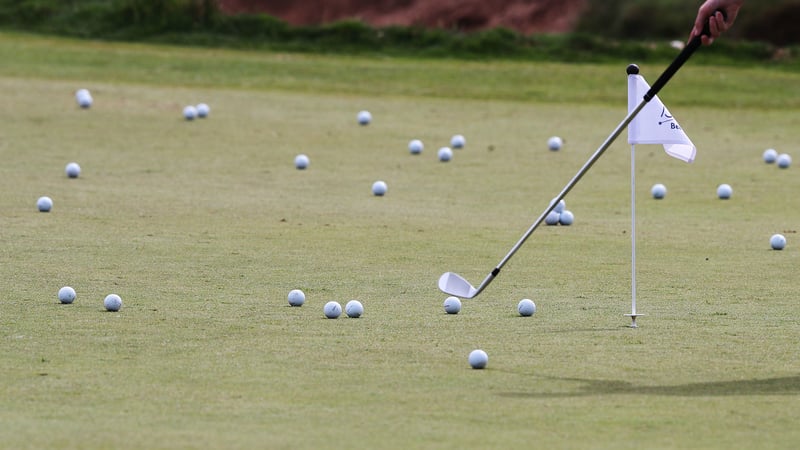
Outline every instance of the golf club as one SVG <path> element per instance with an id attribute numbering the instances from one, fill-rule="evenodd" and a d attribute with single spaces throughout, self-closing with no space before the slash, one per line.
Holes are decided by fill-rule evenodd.
<path id="1" fill-rule="evenodd" d="M 684 48 L 675 59 L 665 70 L 644 96 L 641 102 L 622 121 L 561 191 L 506 255 L 476 288 L 460 275 L 452 272 L 446 272 L 439 278 L 438 285 L 440 290 L 449 295 L 468 299 L 476 297 L 488 286 L 499 273 L 502 268 L 519 249 L 546 217 L 571 190 L 644 107 L 649 101 L 653 99 L 673 76 L 702 44 L 701 36 L 695 36 Z M 702 34 L 710 35 L 708 22 Z"/>

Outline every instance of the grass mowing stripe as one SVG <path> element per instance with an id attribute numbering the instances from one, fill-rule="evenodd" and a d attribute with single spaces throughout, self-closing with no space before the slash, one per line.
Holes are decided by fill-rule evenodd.
<path id="1" fill-rule="evenodd" d="M 624 68 L 630 62 L 622 54 L 619 66 L 608 64 L 556 64 L 537 62 L 472 61 L 306 55 L 112 43 L 63 39 L 11 33 L 0 33 L 0 57 L 12 63 L 0 67 L 0 75 L 25 78 L 30 77 L 70 80 L 83 83 L 102 82 L 150 83 L 167 86 L 204 88 L 217 85 L 250 90 L 288 90 L 297 92 L 376 96 L 464 98 L 532 102 L 595 104 L 624 104 L 626 92 L 617 87 L 625 75 Z M 661 96 L 669 106 L 692 105 L 721 108 L 798 109 L 800 94 L 796 73 L 771 68 L 749 67 L 740 69 L 687 65 L 672 84 L 680 87 L 665 89 Z M 665 65 L 643 66 L 642 75 L 654 78 L 664 70 Z M 703 59 L 700 51 L 693 59 Z"/>

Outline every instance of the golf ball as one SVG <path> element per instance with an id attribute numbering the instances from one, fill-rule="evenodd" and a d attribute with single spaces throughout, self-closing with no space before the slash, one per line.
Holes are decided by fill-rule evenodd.
<path id="1" fill-rule="evenodd" d="M 560 214 L 561 213 L 565 210 L 566 205 L 564 199 L 560 200 L 553 210 L 554 211 Z M 552 201 L 551 202 L 551 206 L 552 204 L 552 203 L 555 199 Z"/>
<path id="2" fill-rule="evenodd" d="M 409 152 L 412 154 L 419 154 L 423 151 L 424 147 L 422 141 L 416 139 L 411 141 L 410 141 L 408 145 Z"/>
<path id="3" fill-rule="evenodd" d="M 719 199 L 723 199 L 725 200 L 730 199 L 730 198 L 732 194 L 732 189 L 730 185 L 726 184 L 722 184 L 718 186 L 717 191 L 717 195 Z"/>
<path id="4" fill-rule="evenodd" d="M 781 234 L 774 234 L 770 239 L 770 244 L 772 249 L 777 250 L 783 250 L 786 244 L 786 240 L 784 236 Z"/>
<path id="5" fill-rule="evenodd" d="M 68 286 L 63 286 L 58 292 L 58 297 L 59 301 L 63 304 L 70 304 L 74 302 L 76 298 L 76 292 L 73 288 Z"/>
<path id="6" fill-rule="evenodd" d="M 372 193 L 376 196 L 382 196 L 386 194 L 388 188 L 386 183 L 383 181 L 377 181 L 373 183 L 372 188 Z"/>
<path id="7" fill-rule="evenodd" d="M 345 307 L 345 312 L 349 318 L 359 318 L 364 312 L 364 308 L 361 302 L 357 300 L 349 300 Z"/>
<path id="8" fill-rule="evenodd" d="M 187 121 L 191 121 L 195 119 L 197 116 L 197 110 L 195 106 L 186 106 L 183 110 L 183 116 Z"/>
<path id="9" fill-rule="evenodd" d="M 439 149 L 437 154 L 439 161 L 446 162 L 451 160 L 453 155 L 452 150 L 448 147 L 443 147 Z"/>
<path id="10" fill-rule="evenodd" d="M 563 145 L 563 141 L 560 137 L 556 136 L 555 136 L 548 138 L 548 146 L 549 150 L 553 151 L 557 151 L 561 149 Z"/>
<path id="11" fill-rule="evenodd" d="M 303 291 L 298 289 L 294 289 L 289 292 L 288 297 L 288 302 L 290 306 L 296 306 L 298 307 L 303 305 L 305 301 L 305 295 Z"/>
<path id="12" fill-rule="evenodd" d="M 518 304 L 517 308 L 520 315 L 525 317 L 532 316 L 536 311 L 536 305 L 532 300 L 528 299 L 522 299 Z"/>
<path id="13" fill-rule="evenodd" d="M 205 118 L 209 115 L 210 111 L 210 107 L 206 104 L 205 103 L 201 103 L 195 106 L 198 119 L 199 118 Z"/>
<path id="14" fill-rule="evenodd" d="M 303 154 L 300 154 L 295 157 L 294 163 L 296 168 L 300 170 L 302 170 L 306 169 L 309 165 L 310 161 L 307 155 Z"/>
<path id="15" fill-rule="evenodd" d="M 763 159 L 765 163 L 770 164 L 775 163 L 777 159 L 778 155 L 777 151 L 775 149 L 769 148 L 764 151 L 763 155 Z"/>
<path id="16" fill-rule="evenodd" d="M 363 126 L 368 125 L 370 124 L 372 120 L 372 116 L 370 112 L 365 110 L 359 112 L 357 118 L 359 124 Z"/>
<path id="17" fill-rule="evenodd" d="M 39 211 L 42 212 L 48 212 L 52 209 L 53 203 L 52 199 L 46 196 L 41 196 L 37 201 L 37 206 Z"/>
<path id="18" fill-rule="evenodd" d="M 666 187 L 662 184 L 656 184 L 652 187 L 651 191 L 652 197 L 655 199 L 662 199 L 666 196 L 667 191 Z"/>
<path id="19" fill-rule="evenodd" d="M 336 319 L 341 315 L 342 311 L 342 307 L 338 302 L 334 301 L 328 301 L 324 306 L 323 311 L 326 318 L 332 319 Z"/>
<path id="20" fill-rule="evenodd" d="M 91 107 L 93 102 L 92 97 L 90 93 L 87 89 L 80 89 L 75 93 L 76 101 L 80 107 L 86 109 Z"/>
<path id="21" fill-rule="evenodd" d="M 565 210 L 560 214 L 559 219 L 559 223 L 562 225 L 567 226 L 572 225 L 574 221 L 574 217 L 573 213 L 567 210 Z"/>
<path id="22" fill-rule="evenodd" d="M 80 175 L 81 169 L 79 165 L 75 162 L 71 162 L 66 165 L 65 170 L 66 175 L 70 178 L 76 178 Z"/>
<path id="23" fill-rule="evenodd" d="M 122 306 L 122 301 L 120 296 L 116 294 L 110 294 L 105 297 L 104 302 L 104 306 L 107 311 L 115 312 L 120 310 Z"/>
<path id="24" fill-rule="evenodd" d="M 452 137 L 450 143 L 452 148 L 455 149 L 459 149 L 464 148 L 465 144 L 465 139 L 463 135 L 458 134 L 453 136 Z"/>
<path id="25" fill-rule="evenodd" d="M 452 296 L 447 298 L 446 298 L 443 304 L 444 309 L 447 314 L 458 314 L 461 309 L 461 301 L 456 297 Z"/>
<path id="26" fill-rule="evenodd" d="M 487 366 L 488 362 L 488 356 L 486 352 L 479 349 L 477 349 L 470 352 L 468 359 L 470 366 L 474 369 L 483 369 Z"/>
<path id="27" fill-rule="evenodd" d="M 783 169 L 788 168 L 791 164 L 792 160 L 790 155 L 783 153 L 785 154 L 780 154 L 777 158 L 777 163 L 778 167 Z"/>
<path id="28" fill-rule="evenodd" d="M 557 211 L 552 211 L 545 217 L 545 221 L 546 225 L 550 225 L 551 226 L 556 225 L 559 223 L 560 219 L 560 215 Z"/>

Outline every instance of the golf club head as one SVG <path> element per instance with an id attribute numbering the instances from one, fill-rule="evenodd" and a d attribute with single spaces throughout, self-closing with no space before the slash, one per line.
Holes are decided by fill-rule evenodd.
<path id="1" fill-rule="evenodd" d="M 441 276 L 438 282 L 439 289 L 443 292 L 450 295 L 461 298 L 467 298 L 467 299 L 475 297 L 479 291 L 463 278 L 457 274 L 448 271 Z"/>

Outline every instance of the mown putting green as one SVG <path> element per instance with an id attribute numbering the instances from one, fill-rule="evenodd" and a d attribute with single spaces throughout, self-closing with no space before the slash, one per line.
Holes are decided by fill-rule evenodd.
<path id="1" fill-rule="evenodd" d="M 792 154 L 800 139 L 797 130 L 800 74 L 757 68 L 710 67 L 690 62 L 659 95 L 698 147 L 697 161 L 690 165 L 667 157 L 658 145 L 637 147 L 638 285 L 639 329 L 628 329 L 630 306 L 629 148 L 621 138 L 565 199 L 576 220 L 572 226 L 539 228 L 484 294 L 465 302 L 459 315 L 446 315 L 435 281 L 450 269 L 479 282 L 626 114 L 625 60 L 618 67 L 303 56 L 84 42 L 0 34 L 1 137 L 0 306 L 0 441 L 5 448 L 717 448 L 795 448 L 800 439 L 796 421 L 800 381 L 797 351 L 798 188 L 797 168 L 781 170 L 760 160 L 767 146 Z M 330 299 L 344 305 L 351 298 L 363 303 L 362 318 L 324 319 L 322 307 Z M 468 144 L 447 163 L 437 162 L 436 150 L 461 133 Z M 211 107 L 210 118 L 184 122 L 182 107 L 203 102 Z M 471 370 L 466 357 L 480 347 L 490 356 L 486 370 Z M 78 88 L 89 88 L 95 103 L 82 111 L 73 98 Z M 103 297 L 116 292 L 124 302 L 119 313 L 104 312 Z M 518 317 L 517 304 L 524 297 L 537 302 L 534 317 Z M 60 305 L 56 292 L 68 284 L 78 292 L 74 304 Z M 297 287 L 307 294 L 303 307 L 289 307 L 286 294 Z M 768 238 L 778 232 L 788 237 L 785 251 L 771 251 Z M 38 213 L 35 200 L 44 194 L 54 199 L 51 213 Z M 655 182 L 668 186 L 665 200 L 652 200 L 648 192 Z M 719 183 L 731 184 L 735 195 L 723 202 L 715 196 Z M 81 177 L 69 180 L 63 170 L 70 160 L 81 164 Z M 549 152 L 546 140 L 556 134 L 566 141 L 559 152 Z M 292 161 L 302 152 L 311 158 L 307 170 L 296 170 Z M 355 115 L 362 109 L 373 113 L 370 126 L 358 126 Z M 421 155 L 408 154 L 411 138 L 425 142 Z M 386 196 L 372 196 L 371 184 L 386 180 Z M 652 79 L 664 68 L 642 65 L 642 75 Z"/>

